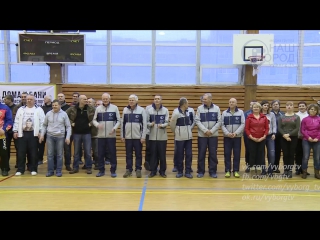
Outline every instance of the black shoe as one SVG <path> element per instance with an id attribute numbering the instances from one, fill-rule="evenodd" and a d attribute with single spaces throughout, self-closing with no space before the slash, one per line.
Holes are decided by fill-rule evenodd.
<path id="1" fill-rule="evenodd" d="M 79 169 L 74 169 L 68 173 L 71 174 L 78 173 L 79 171 Z"/>
<path id="2" fill-rule="evenodd" d="M 277 170 L 272 171 L 275 173 L 280 173 L 280 170 L 277 169 Z"/>
<path id="3" fill-rule="evenodd" d="M 248 165 L 245 171 L 245 173 L 250 173 L 250 167 Z"/>
<path id="4" fill-rule="evenodd" d="M 92 174 L 92 169 L 90 168 L 89 167 L 86 171 L 87 174 Z"/>
<path id="5" fill-rule="evenodd" d="M 155 175 L 156 177 L 156 173 L 152 172 L 147 176 L 150 178 L 154 177 Z"/>
<path id="6" fill-rule="evenodd" d="M 8 171 L 5 169 L 3 169 L 2 172 L 2 176 L 8 176 Z"/>
<path id="7" fill-rule="evenodd" d="M 83 170 L 87 169 L 85 165 L 84 164 L 82 168 Z"/>
<path id="8" fill-rule="evenodd" d="M 149 162 L 145 161 L 144 164 L 144 166 L 145 170 L 150 171 L 150 166 Z"/>
<path id="9" fill-rule="evenodd" d="M 72 171 L 71 167 L 70 166 L 66 166 L 66 170 L 68 171 Z"/>
<path id="10" fill-rule="evenodd" d="M 168 176 L 164 173 L 160 173 L 160 176 L 164 178 L 166 178 Z"/>

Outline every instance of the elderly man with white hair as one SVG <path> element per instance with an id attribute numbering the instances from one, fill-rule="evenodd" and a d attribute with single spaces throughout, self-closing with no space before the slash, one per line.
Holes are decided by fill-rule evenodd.
<path id="1" fill-rule="evenodd" d="M 117 106 L 110 102 L 111 98 L 109 93 L 102 93 L 102 100 L 103 104 L 97 107 L 95 111 L 95 114 L 93 118 L 93 124 L 98 130 L 97 134 L 98 144 L 98 163 L 95 165 L 99 167 L 99 171 L 96 177 L 100 177 L 105 175 L 105 160 L 104 160 L 106 148 L 108 148 L 111 157 L 110 161 L 111 165 L 110 171 L 113 178 L 117 176 L 116 171 L 117 167 L 116 144 L 116 131 L 120 125 L 120 114 Z"/>
<path id="2" fill-rule="evenodd" d="M 123 109 L 121 129 L 121 141 L 125 142 L 126 154 L 126 171 L 123 177 L 126 178 L 132 176 L 133 166 L 133 151 L 134 149 L 136 159 L 135 164 L 135 169 L 137 178 L 141 178 L 142 160 L 142 145 L 145 141 L 147 128 L 147 118 L 145 109 L 138 105 L 138 97 L 133 94 L 129 96 L 129 105 Z"/>

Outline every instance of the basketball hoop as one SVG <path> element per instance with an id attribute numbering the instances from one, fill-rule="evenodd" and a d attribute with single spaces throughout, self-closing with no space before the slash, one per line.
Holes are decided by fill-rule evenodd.
<path id="1" fill-rule="evenodd" d="M 265 58 L 265 56 L 251 56 L 247 58 L 250 60 L 251 64 L 253 67 L 253 76 L 255 76 L 258 72 L 259 74 L 260 67 L 263 63 Z"/>

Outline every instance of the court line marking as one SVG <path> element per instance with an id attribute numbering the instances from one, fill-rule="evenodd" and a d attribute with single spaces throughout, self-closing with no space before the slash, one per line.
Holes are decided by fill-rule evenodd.
<path id="1" fill-rule="evenodd" d="M 10 176 L 0 179 L 0 182 L 2 182 L 11 178 L 16 175 L 14 174 L 10 175 Z"/>
<path id="2" fill-rule="evenodd" d="M 265 180 L 257 179 L 253 179 L 231 178 L 213 178 L 209 177 L 205 178 L 181 179 L 173 178 L 164 178 L 160 177 L 158 178 L 153 178 L 149 181 L 161 180 L 160 181 L 172 180 L 187 181 L 213 181 L 211 182 L 220 181 L 228 181 L 249 182 L 254 182 L 256 183 L 261 182 L 259 183 L 266 182 L 275 182 L 284 183 L 282 182 L 290 183 L 291 181 L 298 182 L 306 182 L 304 183 L 316 182 L 320 183 L 320 180 L 316 179 L 308 179 L 306 180 L 302 179 L 298 179 L 292 178 L 292 180 L 285 180 L 271 179 Z M 31 178 L 38 179 L 36 178 L 57 179 L 64 179 L 64 180 L 68 178 L 73 179 L 96 179 L 98 180 L 105 179 L 104 177 L 100 178 L 89 176 L 69 177 L 70 174 L 66 173 L 61 177 L 57 177 L 53 176 L 49 178 L 44 175 L 45 176 L 39 176 L 39 174 L 35 176 L 27 175 L 23 175 L 19 176 L 11 175 L 17 177 L 15 178 L 11 178 L 14 179 Z M 110 176 L 106 176 L 106 178 L 114 181 L 121 180 L 128 180 L 128 178 L 113 178 Z M 143 180 L 145 179 L 132 177 L 131 180 L 145 181 Z M 1 179 L 0 177 L 0 181 L 1 183 Z"/>
<path id="3" fill-rule="evenodd" d="M 140 202 L 139 206 L 138 211 L 142 211 L 143 209 L 144 201 L 146 193 L 147 186 L 148 180 L 148 176 L 147 174 L 144 182 L 144 184 L 141 195 Z"/>
<path id="4" fill-rule="evenodd" d="M 54 191 L 45 190 L 35 191 L 26 190 L 22 191 L 11 190 L 7 191 L 0 191 L 0 194 L 11 193 L 51 193 L 76 194 L 74 193 L 81 194 L 133 194 L 141 194 L 141 191 L 130 192 L 128 191 L 124 192 L 112 191 L 58 191 L 54 190 Z M 232 192 L 234 193 L 222 192 L 208 192 L 204 193 L 185 191 L 187 192 L 165 191 L 160 192 L 152 191 L 147 193 L 149 194 L 177 194 L 184 195 L 182 194 L 189 195 L 245 195 L 243 194 L 250 195 L 254 195 L 258 193 L 244 193 L 238 192 L 240 193 Z M 268 194 L 264 193 L 264 195 L 269 196 L 267 195 L 275 196 L 273 195 L 280 196 L 284 196 L 291 195 L 289 196 L 312 197 L 320 197 L 320 195 L 312 194 L 286 194 L 272 193 Z"/>
<path id="5" fill-rule="evenodd" d="M 249 189 L 251 188 L 246 189 L 240 188 L 242 187 L 237 188 L 233 188 L 207 187 L 150 187 L 149 185 L 148 190 L 157 190 L 195 190 L 202 191 L 200 190 L 221 191 L 229 191 L 256 192 L 258 193 L 262 191 L 275 192 L 309 192 L 320 193 L 320 188 L 319 190 L 305 189 Z M 100 186 L 0 186 L 0 192 L 2 188 L 3 190 L 8 189 L 42 189 L 46 188 L 49 189 L 97 189 L 114 190 L 118 189 L 119 190 L 138 190 L 142 188 L 138 187 L 134 187 L 112 186 L 104 186 L 106 187 Z M 145 188 L 145 195 L 147 192 L 147 188 Z M 145 184 L 147 184 L 146 180 L 145 179 Z M 16 191 L 18 190 L 13 190 Z M 20 190 L 23 191 L 25 190 Z"/>

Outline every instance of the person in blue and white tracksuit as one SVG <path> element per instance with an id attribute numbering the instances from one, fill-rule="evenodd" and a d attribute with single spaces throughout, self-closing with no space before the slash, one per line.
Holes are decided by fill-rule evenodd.
<path id="1" fill-rule="evenodd" d="M 146 137 L 147 125 L 147 118 L 145 109 L 138 105 L 138 97 L 133 94 L 129 96 L 129 105 L 123 109 L 121 125 L 121 141 L 125 142 L 126 156 L 126 173 L 122 176 L 125 178 L 132 176 L 133 166 L 133 151 L 134 149 L 136 159 L 135 164 L 135 169 L 137 178 L 141 178 L 142 160 L 142 145 L 145 141 Z"/>
<path id="2" fill-rule="evenodd" d="M 243 135 L 245 124 L 245 119 L 244 112 L 237 107 L 237 101 L 234 97 L 229 100 L 229 108 L 222 113 L 222 125 L 221 127 L 223 132 L 224 138 L 224 148 L 225 178 L 229 178 L 231 174 L 231 169 L 235 178 L 239 178 L 240 176 L 239 172 L 240 168 L 241 144 L 241 139 Z M 233 152 L 233 164 L 231 164 L 231 158 Z"/>
<path id="3" fill-rule="evenodd" d="M 170 122 L 170 128 L 174 134 L 175 146 L 175 164 L 178 172 L 176 175 L 177 178 L 181 178 L 183 175 L 184 166 L 183 161 L 185 155 L 185 177 L 189 178 L 193 178 L 191 173 L 192 159 L 192 129 L 194 125 L 194 121 L 193 120 L 194 116 L 193 113 L 195 112 L 188 107 L 188 100 L 184 97 L 180 99 L 178 108 L 174 109 Z"/>
<path id="4" fill-rule="evenodd" d="M 195 113 L 193 108 L 189 107 L 187 108 L 189 109 L 187 109 L 189 113 L 190 117 L 191 125 L 191 131 L 192 131 L 195 125 L 194 116 L 195 118 Z M 174 166 L 172 170 L 172 172 L 178 172 L 177 167 L 176 161 L 177 157 L 176 145 L 176 141 L 174 141 L 174 155 L 173 160 Z M 193 171 L 192 166 L 190 172 L 193 173 Z"/>
<path id="5" fill-rule="evenodd" d="M 166 173 L 165 175 L 167 165 L 166 164 L 166 158 L 167 140 L 168 138 L 166 129 L 168 125 L 169 119 L 169 112 L 167 108 L 162 105 L 162 97 L 159 95 L 155 95 L 154 102 L 151 107 L 147 108 L 147 125 L 150 130 L 149 134 L 150 154 L 151 152 L 150 163 L 150 172 L 149 177 L 153 177 L 156 175 L 157 171 L 158 164 L 160 163 L 160 168 L 159 172 L 162 177 L 166 178 Z"/>
<path id="6" fill-rule="evenodd" d="M 110 171 L 113 178 L 117 176 L 116 172 L 117 166 L 116 143 L 116 131 L 120 125 L 120 114 L 117 106 L 110 102 L 111 98 L 109 93 L 102 93 L 102 100 L 103 104 L 97 107 L 95 111 L 95 114 L 93 118 L 93 124 L 98 130 L 97 139 L 98 137 L 98 162 L 97 166 L 99 166 L 99 171 L 95 177 L 100 177 L 105 175 L 105 153 L 107 148 L 110 155 L 110 162 L 111 166 Z"/>
<path id="7" fill-rule="evenodd" d="M 206 152 L 208 148 L 209 154 L 209 175 L 213 178 L 217 178 L 217 167 L 218 161 L 217 157 L 218 137 L 218 131 L 221 125 L 221 115 L 220 108 L 216 105 L 212 103 L 212 96 L 209 92 L 203 95 L 203 104 L 198 107 L 195 118 L 195 122 L 198 127 L 198 173 L 197 178 L 203 178 L 205 171 L 205 162 Z"/>

